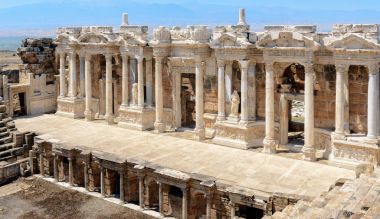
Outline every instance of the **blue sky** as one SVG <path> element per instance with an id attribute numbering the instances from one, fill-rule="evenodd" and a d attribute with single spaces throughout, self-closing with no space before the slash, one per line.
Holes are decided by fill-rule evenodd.
<path id="1" fill-rule="evenodd" d="M 62 26 L 101 25 L 119 26 L 121 21 L 121 12 L 128 12 L 130 16 L 130 23 L 148 25 L 152 28 L 159 25 L 171 26 L 175 25 L 184 26 L 190 24 L 206 24 L 212 26 L 220 24 L 233 24 L 237 23 L 238 8 L 245 7 L 247 11 L 247 20 L 253 30 L 261 30 L 264 25 L 269 24 L 311 24 L 318 25 L 318 31 L 328 31 L 334 23 L 380 23 L 380 0 L 320 0 L 316 1 L 300 0 L 197 0 L 69 0 L 0 0 L 0 36 L 17 35 L 53 35 L 57 27 Z"/>

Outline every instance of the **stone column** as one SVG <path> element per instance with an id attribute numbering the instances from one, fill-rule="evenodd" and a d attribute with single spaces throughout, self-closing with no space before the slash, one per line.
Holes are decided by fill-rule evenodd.
<path id="1" fill-rule="evenodd" d="M 344 84 L 344 80 L 345 74 L 348 74 L 349 65 L 343 64 L 336 64 L 336 95 L 335 122 L 335 133 L 337 136 L 344 137 L 344 121 L 345 109 L 344 105 L 345 105 Z"/>
<path id="2" fill-rule="evenodd" d="M 44 169 L 43 156 L 42 152 L 39 153 L 40 165 L 40 175 L 43 176 L 44 176 Z"/>
<path id="3" fill-rule="evenodd" d="M 70 79 L 69 88 L 69 92 L 68 96 L 74 98 L 76 98 L 77 94 L 77 69 L 76 60 L 77 56 L 75 52 L 72 52 L 70 55 Z"/>
<path id="4" fill-rule="evenodd" d="M 305 63 L 305 91 L 304 95 L 305 101 L 305 120 L 304 127 L 305 141 L 304 146 L 302 150 L 304 155 L 304 160 L 313 161 L 317 160 L 316 159 L 316 151 L 314 147 L 314 73 L 313 66 L 311 63 L 307 63 L 306 65 Z"/>
<path id="5" fill-rule="evenodd" d="M 81 56 L 80 57 L 80 96 L 82 99 L 85 95 L 85 58 Z"/>
<path id="6" fill-rule="evenodd" d="M 129 70 L 128 61 L 129 57 L 127 55 L 123 54 L 122 57 L 122 106 L 128 106 L 129 102 L 128 97 L 129 99 L 129 73 L 128 68 Z"/>
<path id="7" fill-rule="evenodd" d="M 367 124 L 368 122 L 367 129 L 367 138 L 372 139 L 376 139 L 378 134 L 378 130 L 379 120 L 378 122 L 379 104 L 379 66 L 376 62 L 376 64 L 373 64 L 368 67 L 369 72 L 368 93 L 368 109 Z"/>
<path id="8" fill-rule="evenodd" d="M 8 101 L 9 99 L 8 83 L 8 77 L 7 75 L 3 75 L 3 99 L 4 101 Z"/>
<path id="9" fill-rule="evenodd" d="M 53 169 L 54 173 L 54 177 L 55 181 L 58 181 L 58 165 L 57 161 L 58 157 L 57 157 L 58 155 L 53 154 L 53 163 L 54 171 Z"/>
<path id="10" fill-rule="evenodd" d="M 240 60 L 241 74 L 241 114 L 240 123 L 243 124 L 247 124 L 248 122 L 248 111 L 249 113 L 248 104 L 248 74 L 249 60 L 242 60 L 241 62 Z"/>
<path id="11" fill-rule="evenodd" d="M 265 138 L 263 142 L 264 146 L 264 148 L 263 152 L 266 153 L 276 153 L 276 144 L 277 144 L 275 139 L 274 110 L 274 75 L 273 62 L 267 62 L 266 64 L 265 62 L 266 74 L 266 80 L 265 89 L 266 93 L 265 98 Z"/>
<path id="12" fill-rule="evenodd" d="M 69 165 L 69 185 L 72 186 L 73 186 L 73 162 L 72 158 L 69 157 L 68 159 Z"/>
<path id="13" fill-rule="evenodd" d="M 120 177 L 120 181 L 119 179 L 120 185 L 120 198 L 121 202 L 123 202 L 124 204 L 125 199 L 124 194 L 125 196 L 124 191 L 124 170 L 121 170 L 119 173 Z"/>
<path id="14" fill-rule="evenodd" d="M 144 190 L 143 191 L 144 187 L 143 182 L 144 177 L 140 175 L 138 176 L 139 184 L 139 204 L 140 208 L 142 208 L 143 210 L 144 206 L 144 194 L 143 196 Z"/>
<path id="15" fill-rule="evenodd" d="M 88 192 L 88 165 L 85 161 L 84 166 L 84 180 L 85 188 Z"/>
<path id="16" fill-rule="evenodd" d="M 284 145 L 288 144 L 288 140 L 289 122 L 289 101 L 285 98 L 285 94 L 281 94 L 280 101 L 280 142 L 278 142 L 282 145 Z"/>
<path id="17" fill-rule="evenodd" d="M 235 205 L 231 200 L 230 207 L 230 215 L 231 219 L 234 219 L 236 214 L 235 211 Z"/>
<path id="18" fill-rule="evenodd" d="M 30 150 L 29 153 L 29 163 L 30 167 L 31 175 L 34 175 L 34 162 L 33 160 L 34 154 L 33 150 Z"/>
<path id="19" fill-rule="evenodd" d="M 152 60 L 153 59 L 149 58 L 147 59 L 146 60 L 146 91 L 147 105 L 148 107 L 152 107 L 153 103 L 153 84 L 152 65 Z"/>
<path id="20" fill-rule="evenodd" d="M 187 205 L 188 193 L 188 189 L 186 188 L 182 188 L 182 195 L 183 193 L 182 202 L 182 219 L 187 219 Z"/>
<path id="21" fill-rule="evenodd" d="M 66 95 L 66 91 L 65 74 L 65 63 L 66 57 L 65 53 L 61 53 L 60 56 L 60 97 L 65 97 Z"/>
<path id="22" fill-rule="evenodd" d="M 143 60 L 144 60 L 143 57 L 137 57 L 138 65 L 138 106 L 142 108 L 144 108 L 144 83 Z"/>
<path id="23" fill-rule="evenodd" d="M 212 198 L 213 198 L 212 194 L 206 194 L 206 219 L 211 219 L 211 214 L 212 202 Z"/>
<path id="24" fill-rule="evenodd" d="M 226 119 L 225 106 L 225 64 L 224 60 L 219 60 L 217 61 L 218 71 L 218 115 L 217 120 L 219 121 L 223 121 Z"/>
<path id="25" fill-rule="evenodd" d="M 227 116 L 230 112 L 230 107 L 232 91 L 232 85 L 233 81 L 232 76 L 232 62 L 230 61 L 226 61 L 225 64 L 225 95 L 226 107 L 226 111 L 225 109 Z"/>
<path id="26" fill-rule="evenodd" d="M 107 54 L 105 55 L 106 61 L 106 109 L 105 118 L 109 125 L 114 123 L 113 104 L 113 97 L 112 92 L 113 94 L 112 87 L 112 56 L 111 54 Z"/>
<path id="27" fill-rule="evenodd" d="M 251 61 L 250 66 L 248 72 L 248 85 L 249 83 L 248 92 L 248 97 L 249 101 L 248 105 L 249 111 L 249 120 L 251 121 L 255 121 L 256 119 L 256 113 L 257 109 L 256 104 L 257 97 L 256 96 L 256 63 L 252 63 Z"/>
<path id="28" fill-rule="evenodd" d="M 86 55 L 85 60 L 85 116 L 86 120 L 90 121 L 94 119 L 94 115 L 92 111 L 92 84 L 91 65 L 91 55 Z"/>
<path id="29" fill-rule="evenodd" d="M 165 131 L 165 125 L 163 122 L 163 95 L 162 73 L 162 57 L 156 57 L 155 60 L 155 101 L 156 119 L 154 124 L 156 132 L 161 133 Z"/>
<path id="30" fill-rule="evenodd" d="M 105 184 L 104 173 L 105 169 L 101 166 L 100 167 L 100 174 L 101 174 L 100 178 L 101 182 L 100 181 L 101 185 L 101 197 L 103 197 L 104 199 L 105 195 Z"/>
<path id="31" fill-rule="evenodd" d="M 163 203 L 163 194 L 162 183 L 160 182 L 158 182 L 159 188 L 159 213 L 162 214 L 163 214 L 163 207 L 162 209 Z"/>
<path id="32" fill-rule="evenodd" d="M 195 100 L 196 108 L 196 129 L 195 127 L 196 139 L 201 140 L 205 139 L 205 130 L 204 117 L 203 119 L 204 113 L 204 63 L 201 59 L 196 59 L 195 67 L 196 81 L 196 102 Z"/>

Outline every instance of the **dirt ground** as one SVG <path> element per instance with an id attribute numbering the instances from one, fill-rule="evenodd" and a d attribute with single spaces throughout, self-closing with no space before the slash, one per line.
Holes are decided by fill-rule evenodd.
<path id="1" fill-rule="evenodd" d="M 22 64 L 22 62 L 20 58 L 19 58 L 15 52 L 0 52 L 0 67 L 3 66 L 4 66 L 2 69 L 3 71 L 8 70 L 17 70 L 18 68 L 18 64 Z M 0 70 L 1 72 L 1 67 Z"/>
<path id="2" fill-rule="evenodd" d="M 72 219 L 93 218 L 102 218 L 149 219 L 154 218 L 115 204 L 75 191 L 64 188 L 38 178 L 31 178 L 27 179 L 20 179 L 10 184 L 0 187 L 0 219 L 45 219 L 51 218 L 58 219 L 68 218 Z"/>

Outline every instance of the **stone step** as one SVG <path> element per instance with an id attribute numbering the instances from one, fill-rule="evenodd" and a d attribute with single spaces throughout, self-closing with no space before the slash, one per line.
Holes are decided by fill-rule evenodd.
<path id="1" fill-rule="evenodd" d="M 8 128 L 6 127 L 0 127 L 0 133 L 3 133 L 8 131 Z"/>
<path id="2" fill-rule="evenodd" d="M 361 213 L 361 207 L 357 208 L 361 201 L 368 193 L 371 188 L 374 185 L 368 182 L 362 182 L 361 186 L 355 192 L 345 205 L 343 208 L 343 211 L 348 212 L 354 214 Z"/>
<path id="3" fill-rule="evenodd" d="M 5 131 L 5 132 L 0 133 L 0 138 L 2 138 L 10 136 L 10 132 L 9 131 Z"/>
<path id="4" fill-rule="evenodd" d="M 8 137 L 0 138 L 0 145 L 3 144 L 11 143 L 13 140 L 12 136 L 6 136 Z"/>
<path id="5" fill-rule="evenodd" d="M 380 218 L 380 194 L 379 197 L 378 195 L 374 201 L 374 204 L 376 204 L 371 206 L 371 207 L 365 214 L 362 218 L 365 219 L 367 219 Z"/>
<path id="6" fill-rule="evenodd" d="M 4 144 L 0 146 L 0 152 L 3 151 L 5 151 L 13 148 L 14 146 L 14 144 L 12 143 L 6 143 L 8 144 Z"/>
<path id="7" fill-rule="evenodd" d="M 5 105 L 0 105 L 0 113 L 6 113 L 6 109 L 7 109 Z"/>
<path id="8" fill-rule="evenodd" d="M 9 129 L 14 129 L 15 128 L 15 124 L 14 121 L 9 121 L 8 123 L 7 121 L 6 127 Z"/>

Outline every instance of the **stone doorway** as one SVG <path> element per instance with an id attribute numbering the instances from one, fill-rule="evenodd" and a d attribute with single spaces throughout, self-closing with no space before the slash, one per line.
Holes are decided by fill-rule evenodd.
<path id="1" fill-rule="evenodd" d="M 16 117 L 23 116 L 27 115 L 26 102 L 26 96 L 24 92 L 20 93 L 18 93 L 13 95 L 13 116 Z"/>
<path id="2" fill-rule="evenodd" d="M 147 202 L 145 205 L 145 207 L 158 212 L 159 210 L 159 184 L 154 180 L 152 180 L 148 182 L 147 191 L 148 196 L 147 198 Z"/>
<path id="3" fill-rule="evenodd" d="M 167 216 L 171 216 L 177 218 L 182 218 L 182 202 L 183 194 L 181 189 L 177 187 L 173 186 L 170 186 L 169 189 L 169 201 L 170 211 L 169 209 L 170 215 Z"/>
<path id="4" fill-rule="evenodd" d="M 195 74 L 190 74 L 186 73 L 188 74 L 181 74 L 181 81 L 180 79 L 181 87 L 181 91 L 180 95 L 181 103 L 181 127 L 193 129 L 195 128 Z"/>

